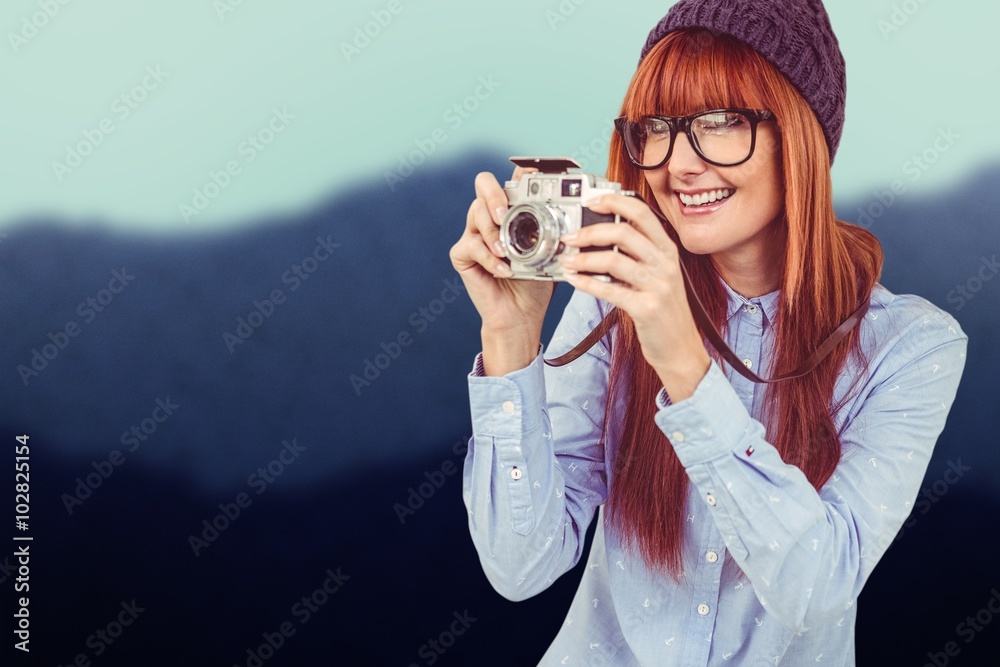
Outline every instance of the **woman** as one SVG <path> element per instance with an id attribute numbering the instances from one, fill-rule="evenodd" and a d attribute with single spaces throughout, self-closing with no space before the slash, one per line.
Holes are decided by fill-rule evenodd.
<path id="1" fill-rule="evenodd" d="M 569 254 L 562 263 L 575 290 L 545 356 L 560 356 L 588 335 L 610 313 L 614 327 L 583 355 L 561 368 L 544 365 L 539 336 L 553 284 L 510 278 L 497 230 L 507 205 L 503 190 L 491 174 L 479 174 L 465 232 L 450 254 L 482 319 L 482 347 L 469 381 L 474 434 L 465 465 L 464 492 L 472 536 L 487 576 L 500 593 L 513 601 L 536 595 L 580 560 L 587 528 L 598 513 L 596 532 L 581 584 L 561 630 L 540 663 L 546 665 L 852 665 L 857 595 L 909 513 L 963 372 L 967 338 L 954 319 L 919 296 L 892 294 L 879 284 L 882 250 L 872 234 L 833 217 L 830 168 L 842 130 L 846 85 L 843 60 L 820 0 L 681 0 L 651 32 L 616 123 L 607 176 L 643 199 L 607 194 L 586 204 L 598 213 L 616 212 L 632 224 L 595 224 L 563 239 L 569 247 L 618 246 L 619 250 Z M 750 372 L 726 362 L 697 323 L 685 288 L 683 266 L 711 321 Z M 753 374 L 797 377 L 764 384 Z M 815 351 L 839 327 L 832 350 Z M 603 283 L 584 272 L 611 275 Z"/>

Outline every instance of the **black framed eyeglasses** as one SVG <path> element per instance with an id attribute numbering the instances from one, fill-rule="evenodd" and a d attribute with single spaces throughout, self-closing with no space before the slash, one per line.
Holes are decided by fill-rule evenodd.
<path id="1" fill-rule="evenodd" d="M 641 169 L 651 170 L 661 167 L 671 156 L 677 131 L 683 131 L 695 151 L 704 161 L 717 166 L 736 166 L 749 160 L 755 150 L 757 125 L 763 121 L 776 119 L 771 111 L 732 108 L 705 111 L 684 117 L 646 116 L 631 122 L 625 116 L 615 119 L 615 127 L 622 136 L 631 162 Z"/>

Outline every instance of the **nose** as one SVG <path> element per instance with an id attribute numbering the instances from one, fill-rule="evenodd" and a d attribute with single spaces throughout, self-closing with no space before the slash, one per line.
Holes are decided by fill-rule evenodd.
<path id="1" fill-rule="evenodd" d="M 679 132 L 675 138 L 673 149 L 672 153 L 666 165 L 671 175 L 679 179 L 703 173 L 708 166 L 695 151 L 685 133 Z"/>

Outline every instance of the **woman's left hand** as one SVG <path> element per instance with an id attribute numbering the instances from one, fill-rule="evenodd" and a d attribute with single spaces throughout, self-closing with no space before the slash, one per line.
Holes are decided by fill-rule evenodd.
<path id="1" fill-rule="evenodd" d="M 561 240 L 568 246 L 579 248 L 590 246 L 618 246 L 618 253 L 612 250 L 563 254 L 559 260 L 567 270 L 566 279 L 573 287 L 622 309 L 633 320 L 644 357 L 658 374 L 672 402 L 676 403 L 690 396 L 709 368 L 710 358 L 694 320 L 688 301 L 677 247 L 647 204 L 638 199 L 621 195 L 605 194 L 588 201 L 586 206 L 597 213 L 615 213 L 632 223 L 601 223 L 585 227 L 573 234 L 565 235 Z M 575 272 L 589 272 L 608 275 L 614 280 L 609 283 Z"/>

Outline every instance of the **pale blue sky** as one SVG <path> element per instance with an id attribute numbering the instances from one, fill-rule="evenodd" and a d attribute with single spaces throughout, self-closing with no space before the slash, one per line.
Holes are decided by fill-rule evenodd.
<path id="1" fill-rule="evenodd" d="M 160 3 L 138 0 L 90 0 L 60 5 L 57 0 L 7 0 L 0 20 L 5 34 L 2 59 L 5 106 L 2 124 L 0 226 L 37 214 L 52 214 L 72 223 L 184 232 L 219 229 L 267 215 L 306 209 L 343 186 L 380 180 L 417 146 L 434 147 L 425 164 L 441 164 L 471 148 L 487 146 L 508 154 L 570 154 L 595 172 L 605 169 L 606 137 L 646 35 L 672 3 L 599 0 L 514 0 L 477 6 L 456 0 L 381 0 L 362 2 L 207 0 Z M 848 64 L 848 119 L 833 175 L 837 199 L 868 197 L 902 179 L 909 192 L 935 191 L 1000 158 L 1000 134 L 989 120 L 996 115 L 1000 66 L 995 33 L 1000 22 L 1000 5 L 989 2 L 924 0 L 855 2 L 826 2 Z M 97 145 L 77 162 L 66 151 L 82 142 Z M 936 162 L 923 170 L 910 160 L 926 152 Z M 592 160 L 581 149 L 592 142 L 603 154 Z M 197 202 L 194 190 L 207 186 L 212 199 Z M 347 50 L 366 28 L 375 36 Z"/>

